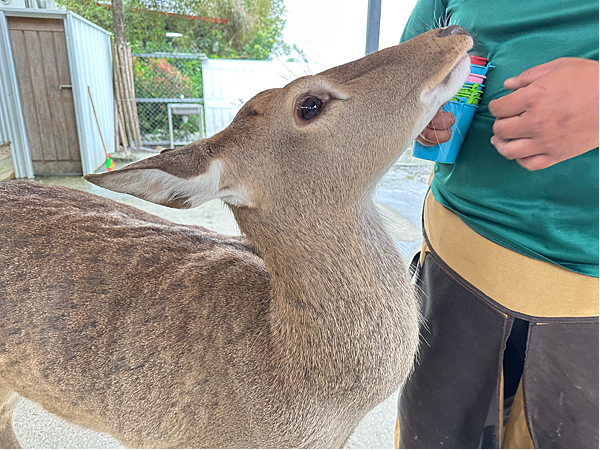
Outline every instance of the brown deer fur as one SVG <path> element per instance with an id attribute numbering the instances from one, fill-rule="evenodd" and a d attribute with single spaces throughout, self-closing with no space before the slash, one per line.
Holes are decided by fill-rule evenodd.
<path id="1" fill-rule="evenodd" d="M 467 75 L 471 38 L 465 33 L 433 30 L 401 45 L 260 94 L 247 103 L 227 128 L 211 138 L 137 162 L 123 169 L 85 178 L 103 187 L 178 208 L 193 207 L 215 197 L 230 205 L 244 238 L 228 238 L 198 227 L 177 225 L 113 201 L 76 190 L 20 181 L 0 184 L 0 447 L 18 446 L 11 424 L 12 409 L 20 395 L 69 421 L 110 434 L 128 447 L 341 447 L 364 415 L 398 388 L 410 372 L 418 342 L 418 307 L 405 267 L 370 197 L 379 179 L 430 120 L 437 109 L 459 89 Z M 323 101 L 321 113 L 309 121 L 299 117 L 299 106 L 309 94 Z"/>

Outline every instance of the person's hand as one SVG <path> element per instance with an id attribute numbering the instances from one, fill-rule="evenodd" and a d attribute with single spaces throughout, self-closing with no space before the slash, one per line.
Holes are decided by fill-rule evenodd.
<path id="1" fill-rule="evenodd" d="M 449 112 L 443 112 L 441 107 L 427 126 L 416 139 L 416 141 L 426 146 L 432 146 L 446 142 L 451 138 L 451 127 L 455 121 L 454 115 Z"/>
<path id="2" fill-rule="evenodd" d="M 584 153 L 597 147 L 599 142 L 599 65 L 597 61 L 580 58 L 560 58 L 527 70 L 516 77 L 507 79 L 504 83 L 504 87 L 515 92 L 489 102 L 489 112 L 496 117 L 491 142 L 501 155 L 510 160 L 514 160 L 523 167 L 529 170 L 540 170 Z"/>

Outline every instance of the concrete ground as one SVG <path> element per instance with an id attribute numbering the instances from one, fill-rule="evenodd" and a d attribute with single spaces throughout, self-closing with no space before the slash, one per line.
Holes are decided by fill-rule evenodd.
<path id="1" fill-rule="evenodd" d="M 420 210 L 427 187 L 427 180 L 431 168 L 430 164 L 410 157 L 408 150 L 380 184 L 376 193 L 376 200 L 381 203 L 384 214 L 388 217 L 392 233 L 396 240 L 398 248 L 407 259 L 419 249 L 421 241 L 420 234 Z M 25 399 L 16 409 L 13 419 L 15 430 L 24 448 L 123 448 L 117 441 L 107 435 L 86 430 L 68 423 L 53 415 L 46 412 L 39 406 Z M 199 225 L 224 234 L 233 235 L 240 234 L 230 210 L 217 200 L 208 202 L 202 206 L 191 210 L 176 210 L 153 204 L 122 194 L 115 193 L 95 186 L 78 177 L 48 177 L 37 180 L 45 183 L 62 185 L 93 192 L 136 207 L 178 223 Z M 347 448 L 393 448 L 397 392 L 374 409 L 365 417 L 349 440 Z"/>

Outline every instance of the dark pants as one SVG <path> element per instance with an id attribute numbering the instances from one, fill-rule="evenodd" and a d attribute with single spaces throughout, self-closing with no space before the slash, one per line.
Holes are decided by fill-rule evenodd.
<path id="1" fill-rule="evenodd" d="M 422 298 L 422 312 L 425 319 L 421 328 L 421 342 L 415 370 L 402 390 L 398 407 L 400 448 L 498 448 L 502 445 L 503 427 L 504 369 L 507 395 L 513 395 L 520 380 L 524 399 L 524 410 L 529 432 L 536 448 L 598 448 L 598 365 L 598 318 L 547 318 L 526 316 L 509 310 L 484 295 L 450 269 L 434 252 L 425 255 L 422 267 L 417 268 L 416 279 Z"/>

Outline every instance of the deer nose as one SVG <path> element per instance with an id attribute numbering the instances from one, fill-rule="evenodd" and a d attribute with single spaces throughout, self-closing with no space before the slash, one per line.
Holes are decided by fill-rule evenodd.
<path id="1" fill-rule="evenodd" d="M 441 28 L 438 33 L 438 37 L 444 37 L 454 35 L 464 35 L 469 36 L 469 33 L 463 28 L 457 25 L 453 25 L 443 28 Z"/>

